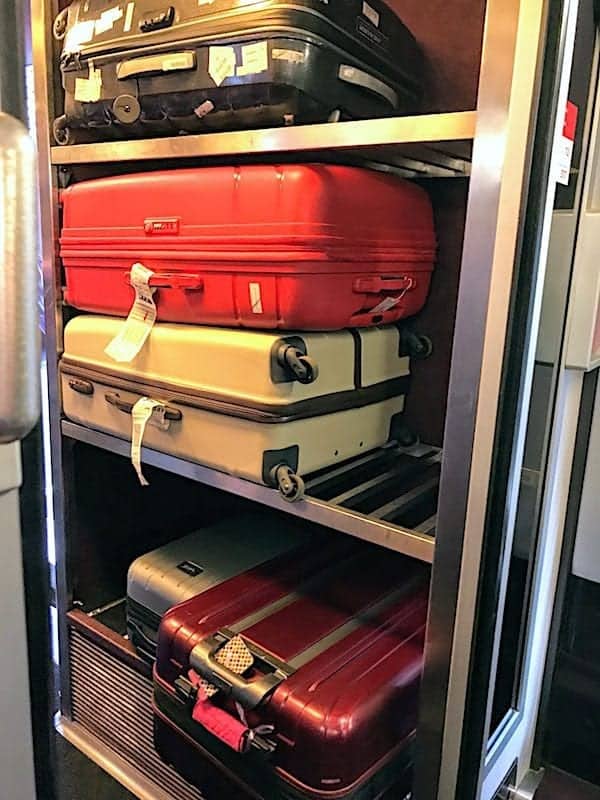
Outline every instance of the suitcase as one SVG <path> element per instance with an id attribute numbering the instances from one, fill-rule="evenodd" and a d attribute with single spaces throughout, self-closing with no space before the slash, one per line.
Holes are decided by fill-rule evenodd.
<path id="1" fill-rule="evenodd" d="M 424 189 L 393 176 L 355 167 L 328 165 L 247 165 L 194 168 L 107 178 L 79 183 L 62 192 L 63 212 L 61 252 L 66 275 L 66 301 L 77 308 L 104 314 L 127 315 L 135 295 L 127 274 L 137 261 L 155 273 L 150 280 L 159 321 L 290 330 L 330 330 L 390 323 L 418 312 L 426 301 L 436 252 L 431 203 Z"/>
<path id="2" fill-rule="evenodd" d="M 173 756 L 178 742 L 191 744 L 262 798 L 375 798 L 383 794 L 408 767 L 416 722 L 427 605 L 427 568 L 377 548 L 356 546 L 317 569 L 300 561 L 281 560 L 275 568 L 249 571 L 168 611 L 161 622 L 154 676 L 154 710 L 163 731 L 154 740 L 162 758 L 182 770 L 186 767 Z"/>
<path id="3" fill-rule="evenodd" d="M 175 0 L 162 6 L 154 0 L 116 3 L 112 0 L 76 0 L 55 19 L 54 34 L 63 41 L 60 65 L 65 96 L 64 115 L 55 120 L 54 135 L 60 145 L 74 142 L 82 129 L 97 139 L 126 138 L 319 121 L 386 116 L 418 110 L 423 72 L 423 55 L 414 38 L 398 18 L 381 0 L 346 0 L 342 3 L 324 3 L 320 0 L 302 0 L 293 4 L 271 1 L 225 0 Z"/>
<path id="4" fill-rule="evenodd" d="M 345 460 L 404 435 L 402 415 L 409 378 L 409 360 L 402 331 L 394 326 L 329 333 L 283 334 L 157 323 L 142 350 L 130 363 L 115 364 L 103 350 L 122 327 L 122 319 L 83 315 L 70 320 L 65 329 L 64 354 L 60 365 L 64 414 L 71 420 L 127 439 L 132 437 L 132 410 L 141 397 L 156 399 L 169 427 L 148 423 L 143 443 L 149 447 L 257 482 L 279 487 L 286 499 L 294 500 L 301 496 L 303 484 L 300 476 Z"/>
<path id="5" fill-rule="evenodd" d="M 287 557 L 301 557 L 307 547 L 315 546 L 317 539 L 313 526 L 300 525 L 292 519 L 283 520 L 276 515 L 254 513 L 231 518 L 188 535 L 139 557 L 129 567 L 127 582 L 127 628 L 129 639 L 142 657 L 151 662 L 155 659 L 159 624 L 162 616 L 168 609 L 225 581 L 242 572 L 275 559 L 285 553 Z"/>

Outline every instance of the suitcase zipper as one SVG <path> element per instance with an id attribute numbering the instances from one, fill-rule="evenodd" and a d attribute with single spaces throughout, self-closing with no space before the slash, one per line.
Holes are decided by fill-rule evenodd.
<path id="1" fill-rule="evenodd" d="M 323 14 L 316 10 L 294 4 L 280 4 L 278 11 L 292 10 L 318 18 L 331 30 L 341 34 L 341 38 L 335 37 L 335 41 L 313 32 L 306 28 L 282 25 L 272 14 L 272 8 L 268 10 L 260 26 L 253 27 L 250 34 L 247 29 L 232 31 L 232 19 L 239 18 L 242 24 L 245 14 L 257 14 L 250 8 L 205 16 L 178 24 L 174 27 L 111 39 L 88 46 L 83 46 L 78 52 L 65 54 L 63 63 L 68 64 L 67 58 L 75 56 L 92 57 L 98 53 L 109 52 L 113 55 L 119 56 L 119 51 L 128 41 L 140 43 L 127 52 L 131 53 L 135 49 L 147 49 L 155 44 L 157 48 L 187 46 L 192 42 L 200 46 L 210 42 L 221 43 L 225 40 L 244 38 L 254 40 L 263 36 L 274 38 L 278 33 L 284 36 L 301 37 L 302 41 L 312 41 L 319 46 L 326 46 L 340 54 L 351 55 L 357 45 L 366 56 L 365 63 L 382 78 L 390 80 L 381 74 L 381 67 L 375 66 L 372 59 L 372 53 L 366 41 L 343 28 Z M 377 60 L 389 68 L 398 84 L 404 83 L 413 93 L 418 94 L 420 89 L 418 81 L 404 70 L 398 71 L 398 65 L 384 51 L 378 50 Z M 224 20 L 224 31 L 217 30 L 202 36 L 190 36 L 173 42 L 172 38 L 167 40 L 168 33 L 188 27 L 204 26 L 214 20 Z M 420 58 L 420 51 L 412 33 L 400 22 L 407 36 L 413 45 L 415 57 Z M 269 23 L 269 13 L 274 20 Z M 152 37 L 153 42 L 149 43 L 148 37 Z M 344 41 L 344 46 L 337 42 Z"/>
<path id="2" fill-rule="evenodd" d="M 186 389 L 185 393 L 167 382 L 157 381 L 150 385 L 132 378 L 121 378 L 113 372 L 102 367 L 86 368 L 63 356 L 60 365 L 60 372 L 66 376 L 83 379 L 142 396 L 151 396 L 166 393 L 164 402 L 226 415 L 264 424 L 286 423 L 363 407 L 407 394 L 410 380 L 408 375 L 369 386 L 352 389 L 273 407 L 265 404 L 248 405 L 236 404 L 226 397 Z M 116 406 L 126 413 L 131 413 L 130 402 L 114 396 L 115 392 L 107 392 L 106 402 Z M 180 413 L 180 409 L 171 409 Z"/>

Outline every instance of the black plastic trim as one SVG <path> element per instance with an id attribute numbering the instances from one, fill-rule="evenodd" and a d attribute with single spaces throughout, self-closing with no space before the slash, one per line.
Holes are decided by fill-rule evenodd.
<path id="1" fill-rule="evenodd" d="M 183 393 L 168 383 L 156 382 L 151 385 L 142 383 L 132 379 L 124 379 L 107 372 L 79 367 L 64 358 L 60 365 L 60 373 L 91 380 L 111 388 L 127 391 L 145 396 L 155 396 L 165 393 L 169 396 L 158 398 L 171 405 L 180 405 L 244 419 L 263 424 L 275 424 L 306 419 L 368 406 L 407 394 L 411 376 L 405 376 L 370 386 L 347 390 L 291 403 L 274 406 L 265 404 L 244 405 L 232 402 L 231 398 L 199 392 L 195 393 L 188 389 Z"/>
<path id="2" fill-rule="evenodd" d="M 287 448 L 276 450 L 265 451 L 263 454 L 262 477 L 264 483 L 269 486 L 273 486 L 272 472 L 274 468 L 280 465 L 286 465 L 296 473 L 298 469 L 299 459 L 299 451 L 300 449 L 298 445 L 294 445 Z"/>

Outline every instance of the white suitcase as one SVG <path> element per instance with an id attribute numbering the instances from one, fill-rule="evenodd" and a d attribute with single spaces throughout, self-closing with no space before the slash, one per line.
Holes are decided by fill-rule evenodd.
<path id="1" fill-rule="evenodd" d="M 401 418 L 409 379 L 409 361 L 405 337 L 397 326 L 330 333 L 287 334 L 156 323 L 142 351 L 129 363 L 115 363 L 103 351 L 124 324 L 120 319 L 88 315 L 75 317 L 65 328 L 65 351 L 61 364 L 63 408 L 67 419 L 128 439 L 132 436 L 132 409 L 143 396 L 160 403 L 144 432 L 145 446 L 255 481 L 278 487 L 286 499 L 297 500 L 303 490 L 302 476 L 385 444 L 402 428 Z"/>

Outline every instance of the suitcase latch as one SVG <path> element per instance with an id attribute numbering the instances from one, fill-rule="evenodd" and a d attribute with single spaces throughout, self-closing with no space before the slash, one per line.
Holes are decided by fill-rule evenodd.
<path id="1" fill-rule="evenodd" d="M 149 32 L 169 27 L 173 24 L 175 10 L 173 6 L 170 6 L 165 9 L 151 12 L 144 18 L 140 21 L 139 25 L 141 32 Z"/>

